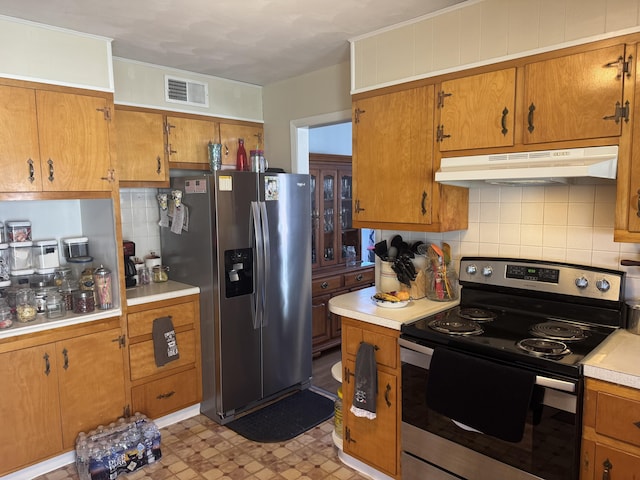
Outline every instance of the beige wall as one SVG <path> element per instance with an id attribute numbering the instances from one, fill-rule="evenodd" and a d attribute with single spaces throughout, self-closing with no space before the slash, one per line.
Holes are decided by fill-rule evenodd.
<path id="1" fill-rule="evenodd" d="M 290 130 L 292 121 L 339 112 L 351 109 L 351 101 L 349 89 L 349 63 L 343 63 L 300 76 L 289 79 L 263 87 L 263 107 L 265 126 L 265 152 L 270 166 L 283 168 L 288 171 L 298 171 L 292 163 L 291 140 Z"/>
<path id="2" fill-rule="evenodd" d="M 115 103 L 120 104 L 148 107 L 242 120 L 262 122 L 262 87 L 250 84 L 204 75 L 169 68 L 116 57 L 113 60 L 115 90 L 114 99 Z M 205 107 L 179 104 L 165 101 L 165 74 L 173 77 L 208 84 L 209 106 Z"/>
<path id="3" fill-rule="evenodd" d="M 113 91 L 113 78 L 111 64 L 111 39 L 85 34 L 12 18 L 0 15 L 0 76 L 10 78 L 105 91 Z"/>
<path id="4" fill-rule="evenodd" d="M 473 0 L 445 10 L 438 14 L 427 16 L 396 26 L 358 37 L 352 40 L 352 93 L 382 86 L 435 75 L 466 67 L 495 62 L 509 58 L 584 42 L 593 38 L 610 36 L 622 33 L 628 29 L 637 30 L 640 23 L 640 0 Z"/>

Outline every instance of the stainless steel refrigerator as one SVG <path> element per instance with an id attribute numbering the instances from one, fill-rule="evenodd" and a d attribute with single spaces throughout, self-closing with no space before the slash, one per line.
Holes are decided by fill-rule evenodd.
<path id="1" fill-rule="evenodd" d="M 171 232 L 176 228 L 161 227 L 162 261 L 170 267 L 170 278 L 200 287 L 203 390 L 202 413 L 222 424 L 232 421 L 235 415 L 292 390 L 309 388 L 311 375 L 311 222 L 310 176 L 301 174 L 280 174 L 222 171 L 198 175 L 187 171 L 172 172 L 171 190 L 161 190 L 171 198 L 173 191 L 181 191 L 187 219 L 180 234 Z"/>

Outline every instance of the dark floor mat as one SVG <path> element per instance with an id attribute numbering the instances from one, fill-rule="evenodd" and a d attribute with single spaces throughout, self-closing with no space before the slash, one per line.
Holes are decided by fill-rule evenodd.
<path id="1" fill-rule="evenodd" d="M 286 441 L 295 437 L 314 427 L 333 416 L 334 410 L 334 403 L 330 398 L 306 389 L 286 397 L 278 401 L 230 422 L 226 426 L 248 439 L 256 442 L 267 443 Z"/>

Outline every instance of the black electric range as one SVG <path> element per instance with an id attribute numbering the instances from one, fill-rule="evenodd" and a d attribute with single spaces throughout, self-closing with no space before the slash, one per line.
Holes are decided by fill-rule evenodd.
<path id="1" fill-rule="evenodd" d="M 615 330 L 624 326 L 625 317 L 624 294 L 624 272 L 565 263 L 491 257 L 463 257 L 460 262 L 459 277 L 461 286 L 460 305 L 402 326 L 400 338 L 430 347 L 443 346 L 467 353 L 523 366 L 536 371 L 553 373 L 576 378 L 582 375 L 582 360 Z"/>

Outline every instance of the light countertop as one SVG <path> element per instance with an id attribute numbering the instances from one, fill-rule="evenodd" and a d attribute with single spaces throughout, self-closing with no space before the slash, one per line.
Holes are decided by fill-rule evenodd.
<path id="1" fill-rule="evenodd" d="M 450 308 L 458 304 L 458 301 L 446 302 L 431 301 L 425 298 L 411 301 L 403 308 L 386 308 L 377 306 L 371 298 L 376 292 L 376 288 L 373 286 L 334 297 L 329 300 L 329 309 L 332 313 L 396 330 L 400 330 L 402 324 L 411 322 L 420 318 L 431 315 Z"/>
<path id="2" fill-rule="evenodd" d="M 633 334 L 621 328 L 608 337 L 599 347 L 586 357 L 583 363 L 585 376 L 602 380 L 634 388 L 640 389 L 640 335 Z"/>
<path id="3" fill-rule="evenodd" d="M 200 291 L 199 287 L 195 287 L 184 283 L 168 280 L 170 281 L 158 283 L 152 282 L 150 284 L 134 287 L 126 290 L 127 305 L 132 306 L 185 296 L 193 294 L 198 294 Z"/>

